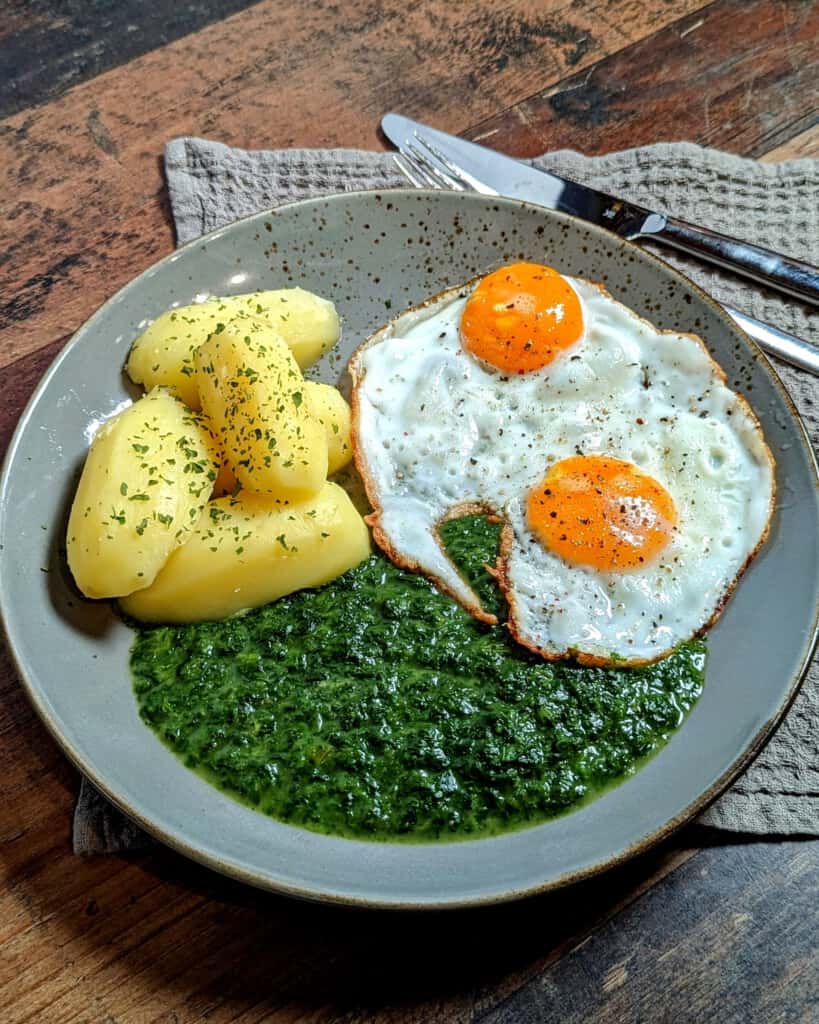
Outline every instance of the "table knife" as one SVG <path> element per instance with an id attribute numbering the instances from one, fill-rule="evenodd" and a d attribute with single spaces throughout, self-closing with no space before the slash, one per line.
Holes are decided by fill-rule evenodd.
<path id="1" fill-rule="evenodd" d="M 452 150 L 447 156 L 443 151 L 450 141 L 458 142 L 462 141 L 397 115 L 391 114 L 385 116 L 382 124 L 387 135 L 397 146 L 405 161 L 398 166 L 418 186 L 428 184 L 435 188 L 450 187 L 472 190 L 491 195 L 509 194 L 509 190 L 502 191 L 504 183 L 500 182 L 501 188 L 493 188 L 483 179 L 464 170 Z M 797 337 L 747 315 L 722 303 L 723 311 L 766 351 L 800 368 L 819 376 L 819 348 Z M 553 208 L 560 208 L 555 201 L 556 187 L 550 204 L 543 200 L 544 178 L 575 189 L 584 189 L 572 182 L 566 182 L 546 172 L 535 172 L 542 176 L 535 179 L 539 188 L 540 202 Z M 520 183 L 518 197 L 530 202 L 539 202 L 524 178 Z M 431 146 L 436 150 L 438 168 L 433 176 L 428 172 L 436 166 L 430 164 Z M 463 144 L 493 156 L 501 156 L 469 143 Z M 511 159 L 518 169 L 532 171 L 536 170 Z M 588 189 L 592 196 L 602 197 L 601 193 Z M 413 168 L 423 169 L 423 174 L 417 175 Z M 633 234 L 627 237 L 638 241 L 640 236 Z M 436 135 L 438 146 L 429 140 Z M 437 173 L 441 166 L 446 174 Z"/>
<path id="2" fill-rule="evenodd" d="M 413 144 L 417 134 L 428 140 L 477 182 L 490 186 L 501 195 L 525 200 L 570 214 L 604 227 L 628 240 L 650 240 L 692 255 L 812 304 L 819 305 L 819 269 L 808 264 L 615 197 L 532 166 L 487 148 L 422 124 L 394 113 L 388 113 L 381 120 L 383 133 L 399 148 Z"/>

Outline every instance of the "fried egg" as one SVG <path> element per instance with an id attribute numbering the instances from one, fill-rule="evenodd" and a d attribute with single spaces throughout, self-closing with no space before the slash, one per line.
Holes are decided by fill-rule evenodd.
<path id="1" fill-rule="evenodd" d="M 534 264 L 517 264 L 440 295 L 396 318 L 365 342 L 352 357 L 354 454 L 373 509 L 369 521 L 376 540 L 397 564 L 424 573 L 478 618 L 494 622 L 442 547 L 436 528 L 447 518 L 479 509 L 501 516 L 505 523 L 496 574 L 509 603 L 508 628 L 520 643 L 549 659 L 572 657 L 589 664 L 645 664 L 664 656 L 713 622 L 766 535 L 774 502 L 774 464 L 759 424 L 746 401 L 726 386 L 725 375 L 696 336 L 659 330 L 611 297 L 602 286 Z"/>

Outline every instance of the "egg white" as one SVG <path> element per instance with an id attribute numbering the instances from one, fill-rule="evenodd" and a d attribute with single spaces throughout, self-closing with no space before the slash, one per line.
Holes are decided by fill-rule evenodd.
<path id="1" fill-rule="evenodd" d="M 491 619 L 438 542 L 437 525 L 454 510 L 474 506 L 497 512 L 506 522 L 499 569 L 510 607 L 509 627 L 519 642 L 551 659 L 570 656 L 597 663 L 646 663 L 670 653 L 680 642 L 704 630 L 716 615 L 767 532 L 774 496 L 773 461 L 757 421 L 746 402 L 725 385 L 723 373 L 695 336 L 659 331 L 592 283 L 567 277 L 580 298 L 585 326 L 581 340 L 540 371 L 511 376 L 483 364 L 460 346 L 459 321 L 471 286 L 451 290 L 395 319 L 360 348 L 351 361 L 355 455 L 374 510 L 371 520 L 376 538 L 397 563 L 424 572 L 477 616 Z M 635 464 L 662 484 L 674 499 L 679 521 L 670 542 L 655 561 L 637 570 L 607 572 L 571 564 L 545 548 L 526 524 L 526 496 L 553 463 L 577 454 L 606 454 Z"/>

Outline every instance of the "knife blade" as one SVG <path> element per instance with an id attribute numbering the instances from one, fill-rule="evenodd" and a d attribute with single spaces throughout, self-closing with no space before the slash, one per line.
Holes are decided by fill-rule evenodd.
<path id="1" fill-rule="evenodd" d="M 513 158 L 394 113 L 387 113 L 381 120 L 382 132 L 400 149 L 412 145 L 419 136 L 429 140 L 473 182 L 491 186 L 498 194 L 528 201 L 570 214 L 604 227 L 628 240 L 650 239 L 752 279 L 757 282 L 819 306 L 819 269 L 767 249 L 726 236 L 613 196 L 521 162 Z"/>

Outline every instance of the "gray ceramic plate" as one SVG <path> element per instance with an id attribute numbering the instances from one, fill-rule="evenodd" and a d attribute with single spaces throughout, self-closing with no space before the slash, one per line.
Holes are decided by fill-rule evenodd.
<path id="1" fill-rule="evenodd" d="M 792 406 L 766 361 L 699 291 L 665 265 L 609 234 L 540 208 L 470 194 L 402 192 L 350 194 L 297 204 L 234 224 L 178 250 L 123 289 L 82 328 L 50 368 L 22 418 L 9 451 L 0 493 L 0 605 L 19 673 L 35 707 L 69 757 L 115 803 L 163 841 L 211 867 L 263 887 L 318 899 L 379 906 L 453 906 L 501 901 L 557 886 L 612 865 L 664 836 L 712 798 L 759 747 L 795 692 L 812 646 L 819 594 L 816 472 L 812 454 Z M 662 327 L 700 331 L 735 385 L 750 398 L 778 461 L 779 502 L 770 538 L 712 633 L 706 690 L 687 722 L 666 748 L 638 774 L 588 806 L 559 820 L 503 837 L 450 844 L 377 844 L 330 838 L 278 823 L 238 804 L 186 769 L 139 720 L 126 664 L 132 635 L 107 607 L 77 598 L 60 553 L 69 501 L 94 426 L 130 398 L 121 370 L 130 343 L 148 319 L 170 306 L 205 296 L 298 284 L 334 299 L 345 321 L 342 349 L 319 369 L 324 380 L 338 380 L 350 351 L 374 328 L 412 302 L 518 257 L 541 260 L 573 274 L 605 282 L 614 295 Z"/>

